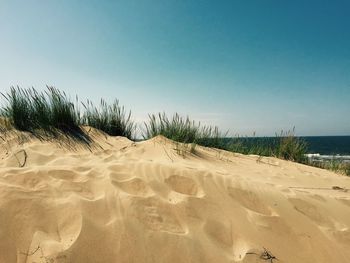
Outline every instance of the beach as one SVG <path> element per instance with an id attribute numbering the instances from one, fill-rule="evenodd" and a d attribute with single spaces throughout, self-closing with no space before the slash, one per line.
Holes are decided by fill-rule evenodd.
<path id="1" fill-rule="evenodd" d="M 190 151 L 182 145 L 160 136 L 142 142 L 134 142 L 122 137 L 112 137 L 91 128 L 87 130 L 94 140 L 94 145 L 87 147 L 73 142 L 63 144 L 56 141 L 41 141 L 36 138 L 27 138 L 20 141 L 18 135 L 0 141 L 0 262 L 32 263 L 37 262 L 105 262 L 251 262 L 319 262 L 350 262 L 350 182 L 348 177 L 325 170 L 275 158 L 240 154 L 198 146 Z"/>

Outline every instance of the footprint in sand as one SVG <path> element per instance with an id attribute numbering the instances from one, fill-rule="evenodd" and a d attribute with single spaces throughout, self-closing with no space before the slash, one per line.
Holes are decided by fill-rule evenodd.
<path id="1" fill-rule="evenodd" d="M 97 191 L 94 190 L 94 185 L 89 183 L 88 181 L 87 183 L 81 182 L 72 182 L 62 181 L 59 186 L 58 188 L 61 193 L 64 193 L 69 194 L 74 193 L 85 199 L 90 200 L 95 200 L 97 196 Z"/>
<path id="2" fill-rule="evenodd" d="M 176 234 L 182 234 L 186 233 L 186 229 L 182 225 L 179 220 L 177 215 L 176 208 L 172 206 L 167 203 L 162 201 L 155 197 L 150 197 L 150 198 L 138 200 L 134 200 L 132 205 L 134 213 L 134 217 L 138 219 L 144 226 L 151 230 L 156 231 L 161 231 Z"/>
<path id="3" fill-rule="evenodd" d="M 142 179 L 138 178 L 135 178 L 137 177 L 122 181 L 119 181 L 111 179 L 111 183 L 123 191 L 131 195 L 140 196 L 147 196 L 151 194 L 152 194 L 152 190 L 150 188 Z"/>
<path id="4" fill-rule="evenodd" d="M 344 198 L 337 198 L 337 200 L 345 205 L 350 206 L 350 199 Z"/>
<path id="5" fill-rule="evenodd" d="M 196 182 L 192 179 L 187 177 L 176 175 L 171 175 L 171 176 L 165 179 L 165 183 L 174 191 L 182 194 L 189 195 L 193 196 L 198 194 L 199 190 L 199 188 Z"/>
<path id="6" fill-rule="evenodd" d="M 333 235 L 337 240 L 338 241 L 345 244 L 349 244 L 350 242 L 350 230 L 348 229 L 345 229 L 343 230 L 334 231 L 333 234 Z"/>
<path id="7" fill-rule="evenodd" d="M 186 229 L 180 222 L 177 215 L 176 208 L 172 206 L 167 203 L 162 201 L 155 197 L 150 197 L 150 198 L 139 200 L 135 200 L 132 206 L 135 214 L 134 215 L 144 226 L 151 230 L 156 231 L 161 231 L 176 234 L 182 234 L 186 233 Z"/>
<path id="8" fill-rule="evenodd" d="M 44 262 L 65 263 L 72 262 L 69 257 L 65 252 L 69 250 L 77 241 L 82 231 L 83 223 L 83 219 L 80 211 L 67 200 L 66 202 L 57 207 L 57 218 L 52 218 L 52 222 L 54 223 L 55 227 L 51 229 L 50 228 L 34 231 L 29 247 L 21 249 L 18 255 L 18 262 Z"/>
<path id="9" fill-rule="evenodd" d="M 316 194 L 310 194 L 310 198 L 312 198 L 321 202 L 326 202 L 327 201 L 323 196 Z"/>
<path id="10" fill-rule="evenodd" d="M 61 180 L 66 180 L 70 182 L 77 182 L 82 181 L 82 177 L 81 174 L 73 170 L 58 169 L 54 169 L 47 172 L 47 173 L 50 177 Z"/>
<path id="11" fill-rule="evenodd" d="M 228 187 L 227 189 L 229 196 L 233 198 L 234 200 L 247 209 L 261 214 L 267 215 L 271 215 L 273 213 L 272 212 L 269 207 L 264 204 L 254 192 L 248 190 L 244 190 L 240 188 L 238 188 Z"/>
<path id="12" fill-rule="evenodd" d="M 271 233 L 271 235 L 274 235 L 274 233 L 283 233 L 288 236 L 289 240 L 296 240 L 297 238 L 292 228 L 284 218 L 277 216 L 269 216 L 258 214 L 251 214 L 248 216 L 248 220 L 254 225 L 258 227 L 260 232 L 261 231 L 263 230 L 267 233 Z"/>
<path id="13" fill-rule="evenodd" d="M 320 210 L 314 205 L 308 202 L 301 199 L 295 198 L 288 198 L 289 202 L 294 205 L 294 209 L 300 213 L 304 215 L 313 221 L 318 223 L 319 225 L 327 227 L 333 227 L 334 225 L 330 218 L 320 212 Z"/>
<path id="14" fill-rule="evenodd" d="M 204 229 L 205 233 L 212 239 L 221 244 L 223 244 L 227 246 L 232 246 L 233 242 L 231 232 L 231 226 L 228 224 L 225 225 L 223 222 L 221 222 L 214 220 L 209 220 L 205 222 Z"/>

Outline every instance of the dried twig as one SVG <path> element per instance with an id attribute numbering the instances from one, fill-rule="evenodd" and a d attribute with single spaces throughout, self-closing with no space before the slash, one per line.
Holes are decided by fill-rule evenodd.
<path id="1" fill-rule="evenodd" d="M 164 146 L 163 147 L 164 151 L 168 157 L 172 162 L 174 162 L 172 158 L 170 156 L 166 150 Z"/>
<path id="2" fill-rule="evenodd" d="M 260 256 L 261 259 L 266 260 L 270 260 L 271 263 L 273 263 L 273 260 L 278 260 L 273 254 L 264 247 L 263 246 L 264 251 Z"/>
<path id="3" fill-rule="evenodd" d="M 29 256 L 31 256 L 35 254 L 40 248 L 39 244 L 38 247 L 36 249 L 29 253 L 20 252 L 20 254 L 22 254 L 28 257 Z"/>
<path id="4" fill-rule="evenodd" d="M 18 162 L 19 166 L 20 168 L 21 166 L 21 168 L 25 166 L 27 159 L 28 155 L 27 157 L 27 154 L 25 150 L 21 150 L 16 153 L 14 155 Z M 22 152 L 24 153 L 24 159 L 23 163 L 21 163 L 17 156 L 18 152 L 19 153 Z"/>
<path id="5" fill-rule="evenodd" d="M 333 186 L 331 187 L 289 187 L 287 188 L 294 189 L 302 189 L 319 190 L 337 190 L 341 191 L 346 192 L 350 189 L 346 188 L 344 188 L 337 186 Z"/>
<path id="6" fill-rule="evenodd" d="M 270 260 L 270 263 L 273 263 L 273 260 L 278 260 L 277 257 L 276 257 L 269 251 L 264 247 L 263 248 L 264 250 L 260 255 L 260 259 L 267 260 L 265 261 Z M 251 254 L 258 255 L 259 257 L 259 254 L 258 254 L 254 252 L 247 252 L 246 255 Z"/>

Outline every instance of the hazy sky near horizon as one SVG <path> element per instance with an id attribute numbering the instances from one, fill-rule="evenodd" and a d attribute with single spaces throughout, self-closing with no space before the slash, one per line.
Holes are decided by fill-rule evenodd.
<path id="1" fill-rule="evenodd" d="M 291 1 L 267 0 L 232 0 L 222 1 L 172 0 L 75 1 L 63 0 L 11 1 L 1 0 L 0 5 L 0 91 L 6 91 L 12 85 L 42 89 L 47 85 L 52 85 L 72 95 L 78 94 L 82 100 L 89 98 L 93 100 L 118 98 L 127 109 L 131 109 L 136 120 L 140 122 L 147 119 L 147 114 L 162 111 L 169 113 L 178 112 L 208 124 L 218 125 L 224 130 L 229 129 L 232 134 L 250 135 L 255 131 L 259 136 L 273 135 L 282 129 L 286 130 L 295 126 L 298 135 L 350 135 L 350 1 L 328 0 L 295 0 Z"/>

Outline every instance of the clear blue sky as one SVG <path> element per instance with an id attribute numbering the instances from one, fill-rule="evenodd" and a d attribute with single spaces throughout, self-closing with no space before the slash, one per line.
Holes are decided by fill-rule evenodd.
<path id="1" fill-rule="evenodd" d="M 350 133 L 350 1 L 295 0 L 291 1 L 271 0 L 229 0 L 225 1 L 173 0 L 76 1 L 60 0 L 25 1 L 1 0 L 0 5 L 0 91 L 5 91 L 12 85 L 42 89 L 46 84 L 55 86 L 73 95 L 78 94 L 81 99 L 90 98 L 96 101 L 101 97 L 108 99 L 117 98 L 128 108 L 132 110 L 136 121 L 147 119 L 147 114 L 162 111 L 186 114 L 205 123 L 217 125 L 234 133 L 250 136 L 255 130 L 258 135 L 273 135 L 277 131 L 295 126 L 299 135 L 344 135 Z"/>

